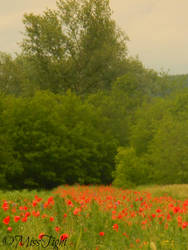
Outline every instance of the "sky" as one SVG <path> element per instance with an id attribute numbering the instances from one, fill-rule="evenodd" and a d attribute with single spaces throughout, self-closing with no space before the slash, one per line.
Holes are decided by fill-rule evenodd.
<path id="1" fill-rule="evenodd" d="M 127 44 L 130 57 L 131 56 L 137 56 L 147 68 L 152 68 L 160 72 L 165 72 L 171 74 L 184 74 L 188 73 L 188 1 L 186 0 L 110 0 L 110 5 L 113 12 L 113 19 L 115 19 L 117 24 L 128 36 L 130 40 Z M 47 8 L 56 9 L 56 0 L 0 0 L 0 51 L 7 52 L 13 54 L 19 50 L 18 42 L 21 42 L 23 37 L 24 26 L 22 22 L 23 14 L 32 12 L 38 14 L 43 12 Z"/>

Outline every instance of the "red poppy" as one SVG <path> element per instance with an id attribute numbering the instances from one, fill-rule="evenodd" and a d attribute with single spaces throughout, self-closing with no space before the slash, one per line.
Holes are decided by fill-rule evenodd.
<path id="1" fill-rule="evenodd" d="M 35 199 L 32 203 L 33 207 L 35 207 L 38 203 Z"/>
<path id="2" fill-rule="evenodd" d="M 54 221 L 54 217 L 51 216 L 49 219 L 50 221 Z"/>
<path id="3" fill-rule="evenodd" d="M 22 222 L 26 222 L 27 221 L 27 217 L 26 216 L 22 218 Z"/>
<path id="4" fill-rule="evenodd" d="M 9 224 L 10 220 L 10 216 L 7 216 L 7 217 L 3 219 L 3 223 L 7 225 Z"/>
<path id="5" fill-rule="evenodd" d="M 182 222 L 182 228 L 185 229 L 188 225 L 187 221 L 186 223 L 185 221 L 183 224 Z"/>
<path id="6" fill-rule="evenodd" d="M 20 216 L 15 216 L 14 219 L 15 222 L 18 222 L 20 220 Z"/>
<path id="7" fill-rule="evenodd" d="M 26 212 L 25 215 L 27 217 L 31 215 L 31 213 L 30 212 Z"/>
<path id="8" fill-rule="evenodd" d="M 63 241 L 67 239 L 68 238 L 68 234 L 63 234 L 60 236 L 60 240 Z"/>
<path id="9" fill-rule="evenodd" d="M 104 236 L 104 232 L 100 232 L 99 234 L 100 236 Z"/>
<path id="10" fill-rule="evenodd" d="M 9 206 L 7 201 L 3 201 L 5 202 L 3 203 L 2 207 L 4 211 L 8 210 Z"/>
<path id="11" fill-rule="evenodd" d="M 73 204 L 71 200 L 68 200 L 67 203 L 69 206 L 73 207 Z"/>
<path id="12" fill-rule="evenodd" d="M 12 231 L 12 227 L 8 227 L 7 229 L 8 231 Z"/>
<path id="13" fill-rule="evenodd" d="M 40 233 L 38 237 L 40 239 L 42 239 L 45 234 L 44 233 Z"/>
<path id="14" fill-rule="evenodd" d="M 55 231 L 58 232 L 60 231 L 60 227 L 56 226 L 58 227 L 55 227 Z"/>
<path id="15" fill-rule="evenodd" d="M 78 208 L 76 207 L 73 212 L 74 215 L 77 215 L 81 210 L 81 208 Z"/>
<path id="16" fill-rule="evenodd" d="M 118 231 L 118 224 L 114 224 L 113 227 L 114 230 Z"/>

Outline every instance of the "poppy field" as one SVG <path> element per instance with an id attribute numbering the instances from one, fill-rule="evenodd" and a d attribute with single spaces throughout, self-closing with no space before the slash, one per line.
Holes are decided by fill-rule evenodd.
<path id="1" fill-rule="evenodd" d="M 188 199 L 175 199 L 168 195 L 156 196 L 148 191 L 125 190 L 109 186 L 72 186 L 64 185 L 52 191 L 29 191 L 25 190 L 21 191 L 5 192 L 0 192 L 1 207 L 0 220 L 0 249 L 4 250 L 9 249 L 48 249 L 101 250 L 152 249 L 171 250 L 169 249 L 184 250 L 188 249 Z"/>

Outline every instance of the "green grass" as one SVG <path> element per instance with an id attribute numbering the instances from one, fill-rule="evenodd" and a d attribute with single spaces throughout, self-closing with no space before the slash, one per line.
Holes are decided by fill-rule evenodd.
<path id="1" fill-rule="evenodd" d="M 142 191 L 144 190 L 149 192 L 154 196 L 165 196 L 167 195 L 173 197 L 173 198 L 183 200 L 188 199 L 188 184 L 174 184 L 172 185 L 157 185 L 143 186 L 139 186 L 135 189 L 138 190 Z"/>

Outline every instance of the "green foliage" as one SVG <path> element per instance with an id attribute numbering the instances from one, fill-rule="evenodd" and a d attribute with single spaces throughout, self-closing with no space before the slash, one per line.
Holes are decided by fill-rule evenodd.
<path id="1" fill-rule="evenodd" d="M 11 55 L 1 52 L 0 53 L 0 92 L 6 94 L 12 94 L 17 96 L 18 95 L 23 91 L 24 78 L 23 76 L 22 69 L 18 63 L 17 64 L 17 60 L 12 58 Z"/>
<path id="2" fill-rule="evenodd" d="M 188 149 L 188 137 L 187 133 L 188 115 L 188 104 L 187 75 L 170 76 L 165 73 L 158 74 L 154 70 L 145 68 L 138 58 L 128 57 L 127 46 L 128 37 L 117 26 L 113 19 L 108 0 L 57 0 L 57 10 L 48 9 L 39 15 L 31 13 L 24 15 L 25 36 L 21 44 L 22 51 L 14 57 L 0 51 L 0 187 L 15 188 L 33 188 L 46 187 L 50 188 L 65 183 L 96 184 L 113 182 L 112 173 L 114 171 L 115 184 L 119 186 L 131 186 L 149 183 L 184 183 L 188 181 L 188 159 L 186 153 Z M 118 146 L 120 148 L 115 159 Z"/>
<path id="3" fill-rule="evenodd" d="M 69 88 L 74 91 L 80 94 L 90 93 L 99 89 L 110 88 L 112 83 L 115 79 L 126 71 L 126 63 L 127 51 L 126 42 L 128 39 L 126 35 L 122 33 L 111 18 L 112 12 L 110 8 L 108 0 L 94 0 L 90 1 L 84 0 L 59 0 L 57 3 L 57 10 L 46 10 L 42 15 L 28 14 L 24 14 L 25 38 L 21 45 L 24 57 L 28 60 L 34 70 L 34 75 L 30 79 L 32 84 L 35 84 L 35 79 L 40 89 L 49 89 L 55 93 L 64 92 Z"/>
<path id="4" fill-rule="evenodd" d="M 156 181 L 160 183 L 169 184 L 174 183 L 178 184 L 179 183 L 187 183 L 188 179 L 188 158 L 187 154 L 188 146 L 188 133 L 187 135 L 188 127 L 188 120 L 184 121 L 179 121 L 175 120 L 171 117 L 167 117 L 161 121 L 160 125 L 156 133 L 150 146 L 151 158 L 152 162 L 155 169 L 155 173 Z"/>
<path id="5" fill-rule="evenodd" d="M 13 152 L 14 161 L 8 168 L 6 177 L 8 181 L 15 188 L 26 188 L 53 187 L 65 183 L 71 184 L 76 183 L 86 184 L 91 183 L 110 183 L 112 179 L 111 174 L 113 167 L 113 159 L 116 149 L 116 143 L 112 136 L 106 128 L 106 118 L 102 118 L 99 111 L 95 109 L 92 105 L 82 101 L 80 98 L 70 92 L 63 96 L 55 95 L 49 92 L 37 92 L 34 97 L 26 98 L 6 98 L 5 103 L 6 108 L 3 113 L 2 117 L 4 129 L 10 141 Z"/>
<path id="6" fill-rule="evenodd" d="M 114 185 L 119 187 L 128 188 L 133 187 L 136 185 L 140 185 L 151 182 L 152 174 L 150 168 L 148 164 L 147 159 L 146 157 L 138 158 L 134 149 L 134 148 L 129 147 L 131 148 L 119 148 L 118 153 L 116 156 L 116 168 L 113 174 L 114 180 Z"/>
<path id="7" fill-rule="evenodd" d="M 143 173 L 138 171 L 145 165 L 147 172 L 144 183 L 155 183 L 164 184 L 183 183 L 187 183 L 188 179 L 188 160 L 187 156 L 188 138 L 187 133 L 188 127 L 188 118 L 187 114 L 188 108 L 188 92 L 184 91 L 176 94 L 174 94 L 165 99 L 161 98 L 156 98 L 151 102 L 145 103 L 136 111 L 134 120 L 131 124 L 130 133 L 130 142 L 131 148 L 120 150 L 117 157 L 116 167 L 115 184 L 123 183 L 123 180 L 131 180 L 132 176 L 128 178 L 128 166 L 131 166 L 132 172 L 135 177 L 133 183 L 139 185 L 141 180 L 143 179 Z M 146 164 L 142 164 L 144 160 Z"/>

